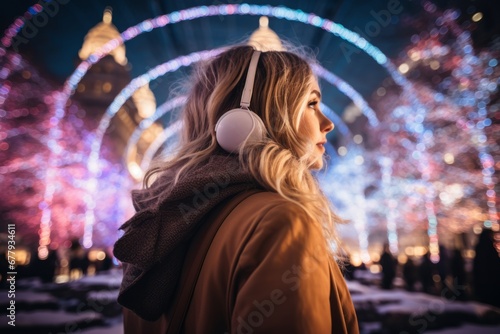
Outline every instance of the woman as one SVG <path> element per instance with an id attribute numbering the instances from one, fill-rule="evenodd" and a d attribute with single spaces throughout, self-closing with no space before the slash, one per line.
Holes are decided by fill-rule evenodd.
<path id="1" fill-rule="evenodd" d="M 272 51 L 261 54 L 249 46 L 236 46 L 225 51 L 198 69 L 191 80 L 193 85 L 182 115 L 184 125 L 180 146 L 174 157 L 155 166 L 145 176 L 145 189 L 132 194 L 137 212 L 123 227 L 125 234 L 115 245 L 115 256 L 124 263 L 124 277 L 118 301 L 124 306 L 124 325 L 126 333 L 165 333 L 167 327 L 179 319 L 181 333 L 358 333 L 357 320 L 348 290 L 330 249 L 331 242 L 336 241 L 335 224 L 341 220 L 333 213 L 327 199 L 320 190 L 311 170 L 322 168 L 327 134 L 334 126 L 320 111 L 321 90 L 307 60 L 293 53 Z M 223 126 L 217 122 L 235 108 L 244 115 L 251 111 L 238 109 L 249 107 L 258 116 L 251 128 L 258 130 L 231 149 L 231 142 L 224 142 Z M 194 281 L 192 294 L 186 293 L 195 264 L 193 260 L 200 252 L 204 256 L 199 273 Z M 206 231 L 217 222 L 222 222 L 215 235 L 208 237 Z M 208 240 L 208 250 L 199 250 Z M 237 121 L 229 119 L 229 128 Z"/>

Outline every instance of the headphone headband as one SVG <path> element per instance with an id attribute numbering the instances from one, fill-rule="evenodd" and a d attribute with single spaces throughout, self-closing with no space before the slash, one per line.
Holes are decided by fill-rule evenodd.
<path id="1" fill-rule="evenodd" d="M 217 141 L 224 150 L 231 153 L 237 153 L 242 144 L 248 141 L 258 141 L 263 139 L 266 135 L 266 129 L 264 124 L 260 117 L 249 109 L 253 89 L 257 66 L 261 52 L 254 50 L 248 69 L 246 80 L 240 103 L 240 107 L 226 112 L 220 117 L 216 124 L 215 129 Z"/>
<path id="2" fill-rule="evenodd" d="M 248 109 L 249 107 L 253 91 L 254 82 L 256 73 L 257 66 L 261 51 L 254 50 L 250 63 L 248 70 L 245 84 L 242 95 L 240 104 L 241 108 Z"/>

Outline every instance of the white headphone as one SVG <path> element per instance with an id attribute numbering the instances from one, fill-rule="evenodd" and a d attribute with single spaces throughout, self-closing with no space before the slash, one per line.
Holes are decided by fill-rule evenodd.
<path id="1" fill-rule="evenodd" d="M 254 50 L 248 70 L 245 84 L 240 104 L 240 108 L 233 109 L 223 114 L 218 121 L 215 127 L 217 141 L 224 150 L 230 153 L 237 152 L 241 145 L 248 141 L 257 141 L 264 138 L 266 131 L 265 126 L 260 117 L 249 109 L 255 78 L 257 65 L 261 52 Z"/>

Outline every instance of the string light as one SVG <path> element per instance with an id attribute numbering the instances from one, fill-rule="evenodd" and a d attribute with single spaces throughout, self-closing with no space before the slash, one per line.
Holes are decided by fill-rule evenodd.
<path id="1" fill-rule="evenodd" d="M 390 251 L 394 254 L 398 254 L 399 247 L 398 238 L 397 228 L 396 223 L 396 216 L 397 202 L 393 199 L 394 197 L 391 191 L 392 173 L 393 161 L 389 158 L 385 157 L 381 157 L 379 160 L 379 165 L 381 166 L 382 176 L 382 184 L 383 193 L 387 203 L 387 208 L 388 208 L 386 216 L 387 222 L 387 234 L 389 245 Z"/>
<path id="2" fill-rule="evenodd" d="M 155 139 L 148 148 L 145 152 L 143 159 L 141 163 L 141 169 L 144 170 L 148 168 L 156 153 L 163 144 L 181 130 L 182 126 L 182 121 L 176 121 L 163 130 Z M 169 148 L 167 148 L 167 153 L 169 152 Z"/>
<path id="3" fill-rule="evenodd" d="M 484 228 L 490 228 L 500 236 L 500 228 L 498 220 L 498 212 L 496 208 L 496 198 L 495 183 L 493 178 L 495 162 L 492 155 L 490 154 L 486 139 L 485 128 L 492 125 L 491 119 L 487 118 L 488 112 L 486 107 L 490 99 L 491 92 L 496 90 L 498 86 L 494 76 L 491 81 L 481 76 L 477 87 L 470 87 L 471 91 L 476 88 L 480 91 L 468 95 L 466 90 L 462 95 L 466 95 L 470 101 L 470 105 L 476 108 L 467 114 L 469 120 L 474 126 L 468 128 L 471 133 L 472 144 L 477 148 L 482 166 L 483 182 L 486 186 L 486 192 L 489 220 L 484 222 Z M 469 82 L 473 82 L 477 80 L 474 73 L 477 71 L 482 73 L 482 63 L 478 57 L 472 54 L 473 49 L 471 37 L 470 33 L 466 31 L 461 32 L 452 16 L 446 14 L 444 23 L 451 27 L 452 30 L 457 37 L 458 51 L 462 58 L 457 67 L 451 74 L 461 79 L 467 78 Z M 495 58 L 487 60 L 487 66 L 492 69 L 499 64 Z M 473 16 L 473 20 L 476 22 L 482 19 L 482 13 L 478 12 Z M 473 140 L 483 138 L 485 140 Z M 489 74 L 493 75 L 493 71 Z"/>
<path id="4" fill-rule="evenodd" d="M 356 158 L 361 156 L 362 152 L 361 147 L 352 145 L 350 147 L 339 147 L 339 155 L 342 156 L 342 163 L 332 164 L 325 173 L 321 173 L 318 177 L 322 186 L 323 192 L 335 203 L 336 207 L 341 208 L 344 217 L 348 217 L 353 223 L 360 252 L 360 258 L 363 263 L 369 263 L 371 260 L 368 248 L 367 200 L 364 192 L 366 188 L 371 181 L 366 172 L 366 165 L 355 163 Z M 339 191 L 340 182 L 349 182 L 349 192 Z"/>
<path id="5" fill-rule="evenodd" d="M 4 35 L 0 41 L 1 42 L 0 49 L 0 62 L 4 62 L 1 69 L 0 78 L 3 82 L 0 86 L 0 106 L 2 106 L 9 92 L 12 83 L 6 79 L 10 76 L 10 75 L 20 64 L 21 56 L 17 54 L 9 54 L 6 49 L 12 46 L 12 39 L 17 36 L 28 20 L 42 11 L 43 7 L 39 4 L 35 4 L 29 8 L 23 15 L 15 19 L 13 23 L 4 31 Z M 8 59 L 5 63 L 3 58 L 8 55 Z M 50 2 L 54 0 L 47 0 Z"/>
<path id="6" fill-rule="evenodd" d="M 331 72 L 323 68 L 322 66 L 314 64 L 312 67 L 315 73 L 322 78 L 332 85 L 336 87 L 344 94 L 350 98 L 353 102 L 362 112 L 367 118 L 371 126 L 379 126 L 379 121 L 374 110 L 370 107 L 366 101 L 353 87 L 343 80 Z"/>
<path id="7" fill-rule="evenodd" d="M 38 257 L 42 259 L 46 258 L 50 250 L 58 247 L 71 237 L 82 233 L 78 228 L 81 218 L 76 211 L 81 205 L 81 199 L 84 195 L 79 190 L 85 182 L 85 173 L 82 163 L 85 155 L 74 150 L 85 151 L 86 140 L 82 120 L 75 116 L 82 111 L 70 104 L 67 117 L 61 125 L 61 144 L 65 149 L 64 153 L 58 156 L 52 173 L 46 171 L 47 165 L 47 154 L 50 148 L 44 139 L 53 123 L 53 116 L 54 91 L 50 84 L 43 80 L 28 63 L 22 60 L 19 72 L 31 74 L 27 76 L 17 76 L 12 80 L 13 85 L 4 109 L 10 111 L 2 114 L 4 120 L 0 126 L 0 139 L 12 145 L 9 152 L 1 152 L 7 155 L 0 169 L 0 178 L 17 195 L 11 201 L 8 196 L 4 196 L 4 205 L 13 205 L 20 209 L 9 212 L 10 219 L 20 223 L 19 230 L 25 242 L 30 242 L 30 232 L 25 235 L 26 231 L 36 232 L 38 239 Z M 51 206 L 42 201 L 37 189 L 45 189 Z M 119 222 L 127 210 L 120 204 L 122 211 L 110 221 Z M 113 236 L 108 233 L 107 239 L 97 235 L 102 242 L 109 244 Z M 104 175 L 105 179 L 99 181 L 107 183 L 111 181 L 113 175 Z M 109 224 L 110 219 L 104 219 L 109 225 L 110 230 L 115 231 L 117 227 Z M 33 226 L 32 217 L 38 217 L 38 226 Z M 125 186 L 129 183 L 125 180 L 116 183 Z M 119 198 L 116 203 L 125 202 Z M 39 100 L 37 104 L 32 103 Z"/>
<path id="8" fill-rule="evenodd" d="M 170 22 L 174 23 L 185 19 L 189 19 L 216 14 L 213 8 L 207 12 L 204 6 L 200 11 L 196 8 L 185 10 L 160 17 L 153 20 L 147 20 L 136 26 L 129 28 L 122 34 L 120 38 L 110 41 L 100 50 L 79 65 L 77 69 L 67 82 L 63 90 L 63 94 L 67 96 L 59 100 L 58 107 L 56 107 L 56 114 L 55 127 L 57 128 L 59 121 L 65 114 L 64 108 L 65 102 L 80 80 L 89 68 L 93 64 L 126 40 L 130 39 L 144 32 L 150 31 L 154 28 L 166 25 Z M 354 33 L 350 34 L 348 30 L 330 21 L 319 18 L 313 14 L 307 15 L 307 22 L 317 26 L 325 21 L 326 25 L 322 28 L 328 28 L 333 33 L 349 41 L 362 48 L 378 62 L 383 64 L 388 59 L 376 48 Z M 251 6 L 249 14 L 266 15 L 258 11 L 262 8 L 265 13 L 270 9 L 272 14 L 268 14 L 279 18 L 284 17 L 291 20 L 295 19 L 303 22 L 304 16 L 302 11 L 295 11 L 285 8 L 274 9 L 268 6 Z M 84 238 L 83 243 L 86 248 L 92 246 L 92 227 L 94 223 L 94 218 L 89 209 L 86 214 L 86 221 L 84 231 Z M 96 144 L 99 140 L 94 140 L 88 166 L 90 173 L 96 173 L 98 169 L 98 150 L 100 145 Z M 235 13 L 239 13 L 235 9 L 240 7 L 232 5 L 223 5 L 217 7 L 220 9 L 230 9 L 228 10 L 219 10 L 219 14 L 224 13 L 230 14 Z M 104 127 L 105 129 L 110 124 L 105 121 L 100 123 L 100 128 L 97 132 L 97 138 Z M 88 200 L 87 207 L 93 208 L 94 204 L 90 196 L 86 196 Z M 95 186 L 93 182 L 87 182 L 88 191 L 92 191 Z M 241 14 L 246 14 L 247 9 L 247 5 L 243 4 L 241 7 Z M 56 143 L 51 151 L 57 154 L 60 150 Z M 50 197 L 47 191 L 44 197 L 44 202 L 50 202 Z M 114 103 L 123 103 L 122 98 L 117 98 Z M 55 131 L 50 134 L 51 139 L 55 137 Z M 250 11 L 254 9 L 253 13 Z"/>
<path id="9" fill-rule="evenodd" d="M 142 120 L 132 134 L 127 142 L 127 146 L 126 146 L 124 155 L 128 161 L 131 155 L 132 148 L 136 146 L 143 132 L 153 124 L 167 113 L 183 105 L 186 101 L 186 96 L 180 96 L 168 101 L 164 103 L 158 107 L 153 115 L 149 117 Z M 157 152 L 155 150 L 153 154 Z M 157 140 L 155 137 L 155 141 Z"/>
<path id="10" fill-rule="evenodd" d="M 193 53 L 187 56 L 182 56 L 157 66 L 146 73 L 132 80 L 115 98 L 101 119 L 92 141 L 91 150 L 87 166 L 93 176 L 99 171 L 99 154 L 103 138 L 110 123 L 113 116 L 119 111 L 122 106 L 132 95 L 135 91 L 152 80 L 164 75 L 169 72 L 177 70 L 181 66 L 188 66 L 200 60 L 212 57 L 221 52 L 223 48 L 218 49 Z M 326 78 L 328 82 L 337 87 L 342 91 L 346 92 L 348 96 L 364 110 L 366 114 L 371 116 L 373 123 L 378 124 L 374 111 L 370 108 L 365 100 L 351 87 L 328 71 L 316 65 L 315 69 L 320 77 Z M 126 157 L 128 157 L 132 148 L 138 140 L 143 129 L 149 126 L 166 112 L 170 110 L 185 100 L 182 96 L 169 104 L 165 104 L 165 108 L 161 108 L 151 117 L 142 121 L 139 125 L 138 130 L 134 131 L 128 144 L 126 150 Z M 87 209 L 86 214 L 83 242 L 84 247 L 91 247 L 92 243 L 93 224 L 95 223 L 94 215 L 93 211 L 95 206 L 94 196 L 90 195 L 85 197 L 85 201 Z M 131 167 L 136 178 L 140 176 L 140 170 L 143 170 L 149 165 L 151 157 L 141 163 L 139 170 L 133 163 Z M 96 182 L 87 182 L 87 190 L 89 194 L 93 194 L 96 190 Z M 163 133 L 166 139 L 171 136 L 171 129 L 166 129 Z M 337 123 L 343 123 L 338 118 Z"/>
<path id="11" fill-rule="evenodd" d="M 60 119 L 65 115 L 64 107 L 66 102 L 78 83 L 90 67 L 115 48 L 127 41 L 143 33 L 168 24 L 202 17 L 218 15 L 263 15 L 306 23 L 323 29 L 355 45 L 372 57 L 376 62 L 385 67 L 396 82 L 404 86 L 407 92 L 412 92 L 406 86 L 411 86 L 408 81 L 397 72 L 394 66 L 380 50 L 358 35 L 338 24 L 313 14 L 307 14 L 299 10 L 294 10 L 284 7 L 260 6 L 244 4 L 236 5 L 227 5 L 194 7 L 144 21 L 137 25 L 126 29 L 119 37 L 108 42 L 103 47 L 80 64 L 65 84 L 62 92 L 64 97 L 58 100 L 56 107 L 56 118 L 54 122 L 54 130 L 49 135 L 50 140 L 54 139 L 55 145 L 51 151 L 57 156 L 61 150 L 57 143 L 58 139 L 56 134 Z M 84 236 L 84 246 L 89 248 L 92 244 L 92 236 L 93 215 L 87 212 Z M 95 153 L 97 148 L 93 144 L 91 157 L 92 163 L 88 165 L 91 173 L 97 173 L 97 157 Z M 53 163 L 54 157 L 49 157 L 49 171 Z M 43 201 L 50 200 L 49 196 L 45 193 Z M 119 99 L 115 99 L 115 103 L 124 103 Z M 88 187 L 92 187 L 92 183 L 89 183 Z M 104 124 L 106 128 L 108 124 Z"/>
<path id="12" fill-rule="evenodd" d="M 89 57 L 88 63 L 83 62 L 65 86 L 61 95 L 55 97 L 57 105 L 53 122 L 55 130 L 50 132 L 47 143 L 52 152 L 49 164 L 54 167 L 62 149 L 59 143 L 58 129 L 60 121 L 65 114 L 64 106 L 79 80 L 90 67 L 114 47 L 140 34 L 161 26 L 205 16 L 222 15 L 264 15 L 296 21 L 316 26 L 331 32 L 348 41 L 356 41 L 355 45 L 364 45 L 363 50 L 387 69 L 396 83 L 402 86 L 405 93 L 403 97 L 409 100 L 411 105 L 416 112 L 406 119 L 407 129 L 418 138 L 413 155 L 419 159 L 424 156 L 420 163 L 423 179 L 429 181 L 430 170 L 424 166 L 427 153 L 425 134 L 429 133 L 422 123 L 427 111 L 410 91 L 413 87 L 399 71 L 381 53 L 358 35 L 343 29 L 334 23 L 314 15 L 279 7 L 242 5 L 227 5 L 204 7 L 197 7 L 190 10 L 176 12 L 153 19 L 145 21 L 139 25 L 127 29 L 122 35 L 122 40 L 110 42 L 108 47 Z M 487 223 L 498 228 L 497 215 L 495 206 L 496 196 L 492 174 L 494 164 L 493 157 L 488 152 L 483 129 L 491 125 L 486 117 L 487 111 L 485 107 L 479 107 L 476 115 L 470 114 L 468 124 L 472 124 L 474 133 L 473 137 L 477 139 L 478 147 L 481 151 L 480 156 L 483 168 L 484 182 L 488 187 L 487 194 L 490 219 Z M 437 222 L 434 203 L 435 194 L 429 182 L 426 203 L 426 212 L 429 223 L 430 248 L 432 253 L 438 244 L 437 235 Z M 495 88 L 493 81 L 485 84 L 479 89 L 482 93 L 472 99 L 471 105 L 483 106 L 481 102 L 487 104 L 488 95 L 484 94 L 486 90 L 494 92 Z M 45 193 L 43 204 L 48 208 L 49 214 L 54 189 L 47 187 Z M 462 76 L 473 76 L 474 66 L 467 67 L 465 63 L 462 72 Z M 462 49 L 465 55 L 471 55 L 472 49 L 470 45 L 466 45 Z M 43 212 L 41 226 L 45 222 L 51 222 Z M 463 87 L 470 88 L 471 81 L 463 80 Z M 443 18 L 453 18 L 453 15 L 448 13 Z M 490 59 L 490 67 L 496 66 L 494 61 Z M 96 166 L 89 166 L 89 170 L 96 171 Z M 86 228 L 86 234 L 92 234 L 92 230 Z M 466 59 L 471 62 L 475 61 L 474 57 Z M 53 172 L 48 168 L 47 175 Z M 2 87 L 0 95 L 5 91 Z M 368 240 L 363 236 L 360 240 Z M 364 253 L 365 260 L 368 253 Z M 357 226 L 363 228 L 366 235 L 366 228 Z M 364 245 L 365 241 L 359 243 Z M 335 77 L 331 77 L 334 82 Z"/>

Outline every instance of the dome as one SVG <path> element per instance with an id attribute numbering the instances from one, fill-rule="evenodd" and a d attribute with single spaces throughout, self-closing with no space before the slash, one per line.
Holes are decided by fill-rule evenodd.
<path id="1" fill-rule="evenodd" d="M 259 28 L 253 32 L 249 39 L 248 45 L 252 46 L 258 50 L 265 52 L 266 51 L 283 51 L 285 50 L 278 35 L 274 31 L 268 27 L 269 21 L 266 16 L 262 16 L 259 20 Z"/>
<path id="2" fill-rule="evenodd" d="M 146 84 L 135 91 L 132 98 L 138 110 L 138 114 L 143 118 L 147 118 L 152 116 L 156 110 L 156 101 L 153 93 L 149 87 L 149 84 Z"/>
<path id="3" fill-rule="evenodd" d="M 112 23 L 112 12 L 110 8 L 106 8 L 103 15 L 103 21 L 98 24 L 89 31 L 85 37 L 83 45 L 79 52 L 79 57 L 83 60 L 87 59 L 90 55 L 98 50 L 111 40 L 120 37 L 120 34 L 116 27 Z M 116 62 L 121 65 L 126 65 L 127 61 L 124 44 L 122 44 L 112 51 L 109 55 L 113 56 Z"/>

